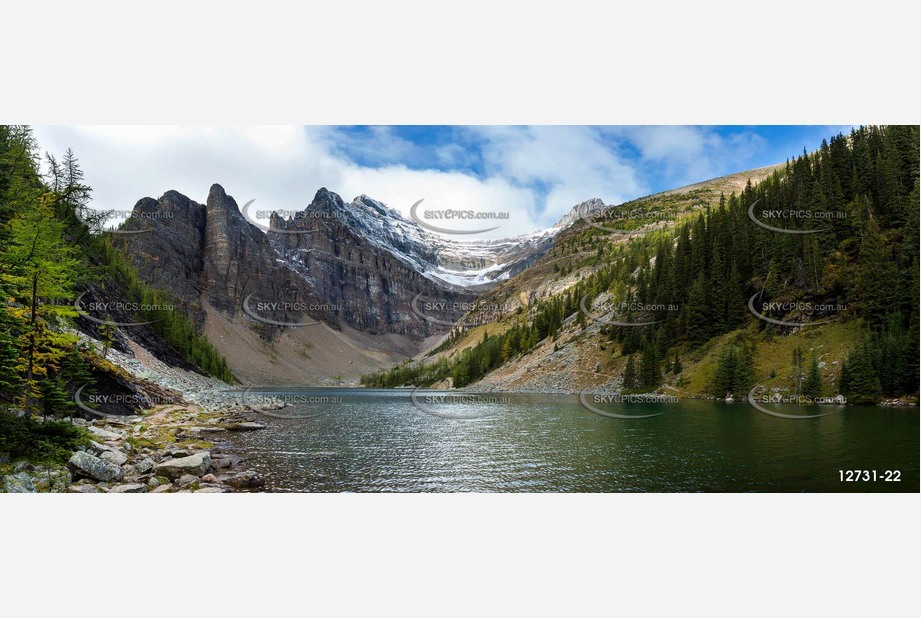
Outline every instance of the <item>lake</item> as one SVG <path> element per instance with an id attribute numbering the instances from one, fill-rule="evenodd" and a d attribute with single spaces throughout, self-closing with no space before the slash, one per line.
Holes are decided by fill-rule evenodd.
<path id="1" fill-rule="evenodd" d="M 317 388 L 273 392 L 295 404 L 261 417 L 268 425 L 267 430 L 229 435 L 225 450 L 240 453 L 267 479 L 266 490 L 304 492 L 901 492 L 919 492 L 919 409 L 846 406 L 773 406 L 786 414 L 827 414 L 819 418 L 792 420 L 766 415 L 748 404 L 693 400 L 613 402 L 586 396 L 587 406 L 576 395 L 504 394 L 464 395 L 434 391 Z M 842 470 L 866 470 L 857 481 L 842 480 Z M 246 394 L 253 402 L 259 393 L 251 390 Z M 622 418 L 606 415 L 642 416 L 646 418 Z"/>

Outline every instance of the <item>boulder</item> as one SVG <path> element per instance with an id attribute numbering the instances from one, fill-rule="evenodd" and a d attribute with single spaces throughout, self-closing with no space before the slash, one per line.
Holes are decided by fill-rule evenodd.
<path id="1" fill-rule="evenodd" d="M 246 421 L 246 422 L 233 423 L 225 425 L 224 428 L 230 431 L 252 431 L 261 430 L 266 428 L 266 424 L 259 422 Z"/>
<path id="2" fill-rule="evenodd" d="M 209 451 L 202 451 L 189 456 L 168 460 L 155 465 L 152 472 L 157 475 L 162 475 L 172 479 L 176 479 L 187 474 L 198 476 L 206 474 L 211 465 L 211 457 Z"/>
<path id="3" fill-rule="evenodd" d="M 227 477 L 221 478 L 220 481 L 225 484 L 238 489 L 256 488 L 264 485 L 264 480 L 253 470 L 247 470 Z"/>
<path id="4" fill-rule="evenodd" d="M 21 471 L 4 477 L 4 488 L 7 493 L 35 493 L 35 488 L 33 484 L 31 476 L 25 471 Z"/>
<path id="5" fill-rule="evenodd" d="M 146 493 L 147 489 L 145 485 L 138 483 L 130 483 L 128 484 L 120 484 L 115 486 L 111 488 L 110 493 Z"/>
<path id="6" fill-rule="evenodd" d="M 156 487 L 149 493 L 164 493 L 172 491 L 172 486 L 169 484 L 164 484 Z"/>
<path id="7" fill-rule="evenodd" d="M 71 485 L 66 492 L 71 493 L 100 493 L 94 485 L 88 484 L 79 484 L 75 485 Z"/>
<path id="8" fill-rule="evenodd" d="M 177 484 L 180 487 L 184 487 L 193 483 L 201 482 L 200 481 L 199 477 L 189 474 L 184 474 L 178 479 Z"/>
<path id="9" fill-rule="evenodd" d="M 123 452 L 113 449 L 103 451 L 99 457 L 105 460 L 120 466 L 125 464 L 128 460 L 128 456 Z"/>
<path id="10" fill-rule="evenodd" d="M 214 457 L 212 461 L 212 468 L 219 469 L 226 468 L 238 465 L 246 460 L 242 456 L 230 454 L 221 454 Z"/>
<path id="11" fill-rule="evenodd" d="M 106 430 L 91 426 L 86 429 L 93 435 L 104 440 L 120 440 L 123 438 L 121 434 Z"/>
<path id="12" fill-rule="evenodd" d="M 122 479 L 123 475 L 123 471 L 121 467 L 113 463 L 81 451 L 74 453 L 68 462 L 68 467 L 74 474 L 93 478 L 99 481 L 118 481 Z"/>

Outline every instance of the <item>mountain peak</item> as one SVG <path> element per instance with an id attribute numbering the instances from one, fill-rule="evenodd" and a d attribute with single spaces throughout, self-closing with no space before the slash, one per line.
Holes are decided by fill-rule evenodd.
<path id="1" fill-rule="evenodd" d="M 576 205 L 552 227 L 560 229 L 568 227 L 574 223 L 577 219 L 581 218 L 587 214 L 608 208 L 600 198 L 591 198 Z"/>
<path id="2" fill-rule="evenodd" d="M 216 183 L 211 186 L 208 199 L 209 201 L 213 198 L 217 198 L 219 199 L 226 198 L 226 193 L 223 187 L 219 184 Z"/>

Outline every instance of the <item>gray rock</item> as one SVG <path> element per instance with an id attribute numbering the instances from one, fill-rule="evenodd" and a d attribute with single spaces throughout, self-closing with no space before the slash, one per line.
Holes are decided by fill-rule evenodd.
<path id="1" fill-rule="evenodd" d="M 228 491 L 224 488 L 218 487 L 205 487 L 194 491 L 193 493 L 225 493 Z"/>
<path id="2" fill-rule="evenodd" d="M 71 485 L 66 492 L 71 493 L 100 493 L 94 485 L 88 484 L 79 484 L 75 485 Z"/>
<path id="3" fill-rule="evenodd" d="M 220 481 L 225 484 L 238 489 L 255 488 L 260 487 L 264 485 L 264 480 L 253 470 L 247 470 L 230 476 L 221 478 Z"/>
<path id="4" fill-rule="evenodd" d="M 124 453 L 120 451 L 112 449 L 104 451 L 100 456 L 100 458 L 120 466 L 125 464 L 128 460 L 128 456 Z"/>
<path id="5" fill-rule="evenodd" d="M 4 488 L 7 493 L 35 493 L 35 488 L 33 484 L 31 476 L 25 471 L 21 471 L 4 477 Z"/>
<path id="6" fill-rule="evenodd" d="M 137 483 L 131 483 L 129 484 L 123 484 L 117 485 L 111 488 L 110 493 L 146 493 L 147 489 L 145 485 Z"/>
<path id="7" fill-rule="evenodd" d="M 100 438 L 104 440 L 122 440 L 123 438 L 121 434 L 91 426 L 86 429 L 95 436 Z"/>
<path id="8" fill-rule="evenodd" d="M 153 469 L 154 474 L 166 476 L 171 479 L 176 479 L 184 475 L 189 474 L 200 476 L 206 473 L 211 465 L 211 457 L 209 451 L 202 451 L 192 455 L 175 459 L 168 460 L 155 465 Z"/>
<path id="9" fill-rule="evenodd" d="M 185 474 L 178 479 L 177 484 L 180 487 L 184 487 L 193 483 L 201 482 L 200 481 L 199 477 L 189 474 Z"/>
<path id="10" fill-rule="evenodd" d="M 238 455 L 228 454 L 220 454 L 222 455 L 215 456 L 212 461 L 212 467 L 216 469 L 222 469 L 238 465 L 246 460 L 244 458 Z"/>
<path id="11" fill-rule="evenodd" d="M 214 474 L 209 473 L 201 478 L 202 481 L 208 483 L 217 483 L 218 481 Z"/>
<path id="12" fill-rule="evenodd" d="M 71 473 L 65 468 L 49 468 L 33 474 L 33 480 L 37 492 L 64 493 L 71 484 L 73 480 Z"/>
<path id="13" fill-rule="evenodd" d="M 120 466 L 84 452 L 78 451 L 72 456 L 68 462 L 68 468 L 77 475 L 87 476 L 100 481 L 118 481 L 122 479 L 123 475 L 123 471 Z"/>
<path id="14" fill-rule="evenodd" d="M 224 426 L 228 431 L 253 431 L 265 429 L 266 425 L 260 422 L 252 422 L 248 421 L 246 422 L 232 423 Z"/>
<path id="15" fill-rule="evenodd" d="M 98 455 L 111 449 L 111 447 L 92 440 L 89 441 L 88 450 L 93 454 Z"/>
<path id="16" fill-rule="evenodd" d="M 149 493 L 164 493 L 172 491 L 172 486 L 168 484 L 164 484 L 156 487 Z"/>
<path id="17" fill-rule="evenodd" d="M 157 477 L 153 476 L 147 481 L 147 484 L 148 488 L 152 489 L 157 487 L 161 485 L 162 483 Z"/>

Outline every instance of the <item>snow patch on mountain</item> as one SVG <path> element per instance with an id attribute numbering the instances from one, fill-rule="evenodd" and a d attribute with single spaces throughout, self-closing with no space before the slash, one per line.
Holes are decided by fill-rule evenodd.
<path id="1" fill-rule="evenodd" d="M 482 240 L 456 240 L 430 231 L 383 203 L 363 194 L 347 204 L 335 195 L 335 216 L 364 239 L 408 264 L 422 275 L 438 283 L 462 287 L 479 286 L 506 279 L 522 270 L 550 248 L 556 235 L 574 223 L 588 207 L 596 208 L 604 206 L 601 200 L 590 200 L 574 207 L 567 215 L 551 228 L 509 238 Z"/>

